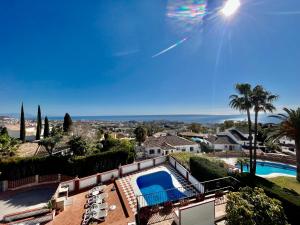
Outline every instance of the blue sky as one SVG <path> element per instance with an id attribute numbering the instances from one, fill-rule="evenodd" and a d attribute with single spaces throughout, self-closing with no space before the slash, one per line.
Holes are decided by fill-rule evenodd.
<path id="1" fill-rule="evenodd" d="M 0 112 L 18 112 L 21 102 L 24 101 L 26 113 L 35 113 L 38 103 L 42 106 L 44 115 L 61 115 L 68 111 L 73 115 L 177 114 L 226 114 L 232 112 L 228 105 L 228 96 L 233 93 L 234 84 L 238 82 L 248 82 L 254 85 L 261 84 L 271 91 L 280 95 L 280 100 L 276 103 L 279 108 L 283 106 L 298 107 L 300 94 L 299 90 L 300 76 L 299 60 L 300 56 L 300 0 L 241 0 L 241 8 L 231 19 L 219 15 L 214 18 L 212 14 L 201 20 L 192 16 L 180 18 L 170 17 L 170 10 L 182 5 L 187 5 L 190 1 L 143 0 L 93 1 L 55 1 L 12 0 L 0 2 Z M 152 56 L 185 38 L 188 38 L 172 50 L 153 58 Z M 216 6 L 223 4 L 221 0 L 208 1 L 208 12 L 217 11 Z"/>

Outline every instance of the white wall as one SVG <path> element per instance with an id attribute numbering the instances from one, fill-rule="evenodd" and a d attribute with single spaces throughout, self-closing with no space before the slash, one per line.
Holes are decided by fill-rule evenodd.
<path id="1" fill-rule="evenodd" d="M 195 178 L 190 174 L 189 175 L 189 181 L 200 193 L 204 193 L 204 186 Z"/>
<path id="2" fill-rule="evenodd" d="M 119 171 L 117 170 L 113 170 L 111 171 L 105 172 L 101 174 L 101 182 L 105 182 L 109 181 L 112 177 L 113 176 L 115 177 L 113 178 L 118 178 L 119 176 Z"/>
<path id="3" fill-rule="evenodd" d="M 70 180 L 70 181 L 63 182 L 62 181 L 61 186 L 68 185 L 69 187 L 69 192 L 71 192 L 75 190 L 75 185 L 74 180 Z"/>
<path id="4" fill-rule="evenodd" d="M 186 177 L 187 171 L 183 166 L 178 163 L 177 162 L 176 167 L 177 171 L 183 176 Z"/>
<path id="5" fill-rule="evenodd" d="M 153 166 L 153 161 L 154 160 L 150 159 L 148 160 L 147 160 L 140 162 L 140 169 L 143 169 L 148 168 Z"/>
<path id="6" fill-rule="evenodd" d="M 169 157 L 169 161 L 172 166 L 175 167 L 175 159 L 171 157 Z"/>
<path id="7" fill-rule="evenodd" d="M 182 152 L 184 148 L 185 152 L 190 152 L 194 153 L 201 152 L 201 150 L 198 144 L 192 144 L 194 145 L 189 145 L 177 146 L 173 146 L 175 147 L 177 152 Z M 191 146 L 193 149 L 193 151 L 190 150 Z"/>
<path id="8" fill-rule="evenodd" d="M 232 150 L 240 150 L 242 149 L 241 145 L 237 145 L 221 144 L 214 144 L 214 149 L 221 150 L 228 150 L 231 148 L 228 146 L 232 146 Z"/>
<path id="9" fill-rule="evenodd" d="M 88 187 L 93 186 L 97 184 L 97 175 L 94 175 L 89 177 L 81 179 L 80 178 L 79 187 L 81 189 Z"/>
<path id="10" fill-rule="evenodd" d="M 138 170 L 138 164 L 136 163 L 132 164 L 126 166 L 122 166 L 122 173 L 123 175 L 126 174 L 134 172 Z"/>
<path id="11" fill-rule="evenodd" d="M 208 200 L 210 201 L 205 201 L 188 206 L 180 208 L 180 216 L 181 224 L 184 225 L 214 225 L 215 215 L 215 204 L 214 200 Z"/>
<path id="12" fill-rule="evenodd" d="M 155 161 L 155 165 L 161 164 L 165 162 L 166 162 L 167 158 L 166 156 L 161 156 L 163 157 L 156 158 Z"/>

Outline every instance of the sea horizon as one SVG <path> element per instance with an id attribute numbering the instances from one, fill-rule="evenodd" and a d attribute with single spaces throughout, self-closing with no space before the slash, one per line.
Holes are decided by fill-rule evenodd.
<path id="1" fill-rule="evenodd" d="M 193 123 L 200 123 L 207 124 L 222 123 L 227 120 L 238 121 L 246 121 L 246 115 L 240 114 L 180 114 L 161 114 L 153 115 L 147 114 L 145 115 L 99 115 L 101 116 L 91 115 L 71 116 L 74 121 L 97 121 L 102 122 L 100 121 L 109 122 L 123 122 L 134 121 L 139 122 L 164 121 L 176 122 Z M 259 122 L 263 123 L 267 123 L 276 122 L 274 118 L 270 118 L 268 114 L 259 116 Z M 48 116 L 48 120 L 55 120 L 62 121 L 64 118 L 64 116 Z M 6 116 L 18 119 L 19 117 L 17 113 L 11 113 L 13 114 L 6 113 L 8 114 L 0 114 L 0 116 Z M 31 115 L 27 115 L 25 119 L 35 120 L 37 116 Z"/>

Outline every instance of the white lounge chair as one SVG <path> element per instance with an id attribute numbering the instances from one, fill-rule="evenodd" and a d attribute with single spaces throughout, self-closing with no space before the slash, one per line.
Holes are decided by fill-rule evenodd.
<path id="1" fill-rule="evenodd" d="M 94 214 L 92 218 L 99 221 L 105 221 L 106 216 L 107 218 L 108 212 L 107 210 L 101 210 L 97 212 L 95 216 Z"/>
<path id="2" fill-rule="evenodd" d="M 96 190 L 100 192 L 103 192 L 106 188 L 108 186 L 104 185 L 99 185 L 101 186 L 97 186 L 92 189 Z"/>
<path id="3" fill-rule="evenodd" d="M 98 197 L 101 199 L 105 199 L 108 198 L 108 193 L 102 193 L 97 196 Z"/>
<path id="4" fill-rule="evenodd" d="M 101 204 L 93 204 L 90 209 L 96 211 L 108 209 L 108 204 L 107 203 L 103 203 Z"/>

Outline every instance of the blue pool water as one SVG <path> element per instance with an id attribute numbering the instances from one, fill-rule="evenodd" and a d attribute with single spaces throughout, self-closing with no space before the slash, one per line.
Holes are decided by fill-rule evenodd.
<path id="1" fill-rule="evenodd" d="M 256 172 L 257 175 L 268 175 L 274 173 L 279 173 L 283 174 L 296 176 L 296 168 L 289 165 L 281 164 L 280 163 L 268 162 L 257 161 L 257 165 Z M 243 167 L 243 171 L 245 172 L 249 172 L 249 167 L 248 167 L 244 165 Z M 240 165 L 237 165 L 238 168 L 240 168 Z"/>
<path id="2" fill-rule="evenodd" d="M 168 201 L 172 201 L 180 199 L 186 197 L 185 195 L 174 187 L 171 176 L 167 172 L 163 171 L 158 171 L 160 172 L 156 172 L 138 177 L 136 181 L 139 188 L 142 194 L 146 201 L 148 206 L 153 205 L 159 204 Z"/>

